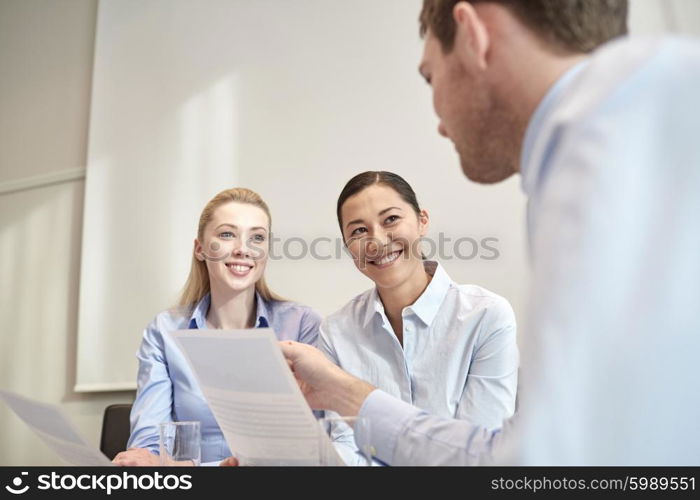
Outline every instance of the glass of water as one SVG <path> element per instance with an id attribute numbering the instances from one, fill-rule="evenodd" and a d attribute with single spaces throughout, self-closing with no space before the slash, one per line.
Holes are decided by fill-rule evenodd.
<path id="1" fill-rule="evenodd" d="M 160 462 L 162 466 L 188 465 L 199 466 L 201 462 L 201 441 L 200 422 L 196 421 L 182 421 L 180 422 L 166 422 L 160 424 Z"/>

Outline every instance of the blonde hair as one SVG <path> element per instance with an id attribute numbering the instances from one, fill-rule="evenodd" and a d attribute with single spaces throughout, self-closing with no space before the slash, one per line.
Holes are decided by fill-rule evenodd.
<path id="1" fill-rule="evenodd" d="M 233 188 L 222 191 L 207 203 L 200 216 L 198 227 L 197 238 L 201 243 L 206 225 L 211 221 L 217 208 L 226 203 L 235 202 L 249 204 L 260 208 L 266 213 L 269 222 L 268 230 L 271 226 L 271 217 L 269 207 L 257 193 L 247 188 Z M 190 272 L 186 283 L 183 289 L 178 305 L 191 310 L 204 296 L 210 292 L 210 285 L 209 276 L 205 261 L 198 260 L 193 252 Z M 285 300 L 270 290 L 263 275 L 256 283 L 255 287 L 260 296 L 267 301 L 274 300 L 283 301 Z"/>

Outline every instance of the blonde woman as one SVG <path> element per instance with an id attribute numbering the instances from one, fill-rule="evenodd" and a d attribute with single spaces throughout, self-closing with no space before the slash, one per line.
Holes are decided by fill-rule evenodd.
<path id="1" fill-rule="evenodd" d="M 137 395 L 131 413 L 131 434 L 127 450 L 118 454 L 113 461 L 118 465 L 159 465 L 158 448 L 158 427 L 161 422 L 193 420 L 201 422 L 203 464 L 216 464 L 232 454 L 185 359 L 167 332 L 182 329 L 234 329 L 271 327 L 280 340 L 294 340 L 313 345 L 317 339 L 320 317 L 308 307 L 284 300 L 273 294 L 265 283 L 264 272 L 268 256 L 271 219 L 268 206 L 256 192 L 243 188 L 234 188 L 220 192 L 206 205 L 200 217 L 190 273 L 177 308 L 159 313 L 146 329 L 137 355 L 139 362 Z"/>

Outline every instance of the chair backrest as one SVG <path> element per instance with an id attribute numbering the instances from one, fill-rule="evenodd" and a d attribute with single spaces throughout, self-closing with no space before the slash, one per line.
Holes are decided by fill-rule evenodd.
<path id="1" fill-rule="evenodd" d="M 129 420 L 132 404 L 115 404 L 106 407 L 104 414 L 100 444 L 100 450 L 111 460 L 120 452 L 125 450 L 130 434 L 130 420 Z"/>

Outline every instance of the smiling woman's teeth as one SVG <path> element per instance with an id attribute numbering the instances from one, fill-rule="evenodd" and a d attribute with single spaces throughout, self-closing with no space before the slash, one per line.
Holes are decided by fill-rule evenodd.
<path id="1" fill-rule="evenodd" d="M 377 261 L 373 262 L 377 265 L 382 265 L 393 261 L 396 260 L 401 252 L 397 251 L 387 255 L 381 259 Z"/>
<path id="2" fill-rule="evenodd" d="M 227 267 L 232 270 L 239 273 L 243 273 L 248 271 L 252 268 L 249 266 L 234 264 L 227 264 Z"/>

